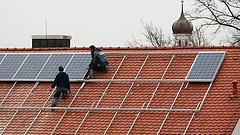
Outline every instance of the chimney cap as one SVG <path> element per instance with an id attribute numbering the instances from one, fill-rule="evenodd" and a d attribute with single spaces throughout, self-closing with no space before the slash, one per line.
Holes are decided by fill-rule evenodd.
<path id="1" fill-rule="evenodd" d="M 32 39 L 71 39 L 71 36 L 65 35 L 32 35 Z"/>

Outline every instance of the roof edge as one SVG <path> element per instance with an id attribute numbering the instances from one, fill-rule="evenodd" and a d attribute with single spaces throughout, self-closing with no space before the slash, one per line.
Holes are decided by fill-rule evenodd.
<path id="1" fill-rule="evenodd" d="M 227 49 L 231 48 L 240 49 L 240 46 L 196 46 L 198 47 L 192 46 L 184 46 L 162 47 L 154 47 L 150 46 L 142 47 L 110 47 L 106 47 L 100 46 L 102 47 L 98 47 L 106 50 L 162 50 L 185 49 L 204 49 L 202 48 L 209 49 Z M 0 48 L 0 51 L 46 51 L 63 50 L 89 50 L 89 48 L 88 46 L 84 46 L 82 47 L 58 47 L 40 48 L 15 48 Z"/>

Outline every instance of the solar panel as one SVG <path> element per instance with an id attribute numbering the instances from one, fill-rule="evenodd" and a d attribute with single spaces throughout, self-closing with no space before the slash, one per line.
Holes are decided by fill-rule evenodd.
<path id="1" fill-rule="evenodd" d="M 38 75 L 37 79 L 51 79 L 55 78 L 56 74 L 60 71 L 58 71 L 58 67 L 61 66 L 66 67 L 66 66 L 69 62 L 73 54 L 52 54 L 48 60 L 46 64 L 43 68 L 39 75 Z"/>
<path id="2" fill-rule="evenodd" d="M 225 55 L 225 52 L 200 52 L 196 57 L 194 62 L 190 70 L 189 71 L 186 79 L 191 79 L 194 80 L 192 81 L 201 79 L 204 81 L 211 82 L 214 80 L 217 73 L 221 65 Z"/>
<path id="3" fill-rule="evenodd" d="M 82 80 L 85 75 L 87 71 L 87 68 L 91 60 L 91 55 L 87 54 L 75 54 L 65 71 L 66 71 L 71 78 L 74 79 L 81 78 Z"/>
<path id="4" fill-rule="evenodd" d="M 0 54 L 0 63 L 1 63 L 3 59 L 6 55 L 7 54 Z"/>
<path id="5" fill-rule="evenodd" d="M 53 81 L 58 72 L 59 72 L 57 67 L 62 66 L 65 68 L 65 72 L 69 74 L 69 77 L 70 81 L 78 81 L 79 79 L 83 79 L 87 71 L 86 70 L 87 66 L 91 61 L 91 57 L 90 53 L 28 53 L 30 54 L 22 53 L 8 53 L 6 54 L 0 54 L 0 78 L 1 80 L 12 81 Z"/>
<path id="6" fill-rule="evenodd" d="M 14 79 L 35 79 L 38 74 L 43 66 L 44 66 L 44 64 L 50 55 L 51 54 L 30 54 L 27 58 L 26 60 L 21 67 L 15 76 Z"/>
<path id="7" fill-rule="evenodd" d="M 1 63 L 0 70 L 0 78 L 5 79 L 12 79 L 15 74 L 18 70 L 27 56 L 27 54 L 6 54 L 6 55 L 3 59 Z"/>

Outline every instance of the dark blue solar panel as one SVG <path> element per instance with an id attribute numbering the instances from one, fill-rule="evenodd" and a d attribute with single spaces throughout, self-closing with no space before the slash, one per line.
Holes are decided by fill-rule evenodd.
<path id="1" fill-rule="evenodd" d="M 24 61 L 27 56 L 27 54 L 7 54 L 5 58 L 3 58 L 1 63 L 0 66 L 0 78 L 5 79 L 12 79 Z"/>
<path id="2" fill-rule="evenodd" d="M 213 80 L 214 79 L 216 74 L 218 71 L 219 67 L 220 67 L 222 62 L 225 55 L 225 53 L 223 52 L 216 52 L 212 53 L 199 53 L 195 60 L 195 61 L 192 66 L 187 76 L 187 79 L 209 79 Z"/>
<path id="3" fill-rule="evenodd" d="M 91 57 L 90 53 L 55 53 L 49 54 L 51 53 L 30 54 L 18 53 L 14 54 L 10 53 L 8 54 L 0 54 L 0 79 L 4 80 L 13 81 L 25 81 L 23 80 L 31 81 L 29 80 L 36 81 L 53 81 L 56 75 L 59 73 L 58 68 L 59 66 L 63 66 L 65 68 L 65 72 L 69 74 L 69 78 L 71 82 L 76 80 L 83 79 L 87 71 L 88 64 L 91 62 Z"/>
<path id="4" fill-rule="evenodd" d="M 67 67 L 65 71 L 67 74 L 68 72 L 69 77 L 73 79 L 83 79 L 83 78 L 85 75 L 87 71 L 87 68 L 91 60 L 91 55 L 87 54 L 75 54 L 71 61 Z"/>
<path id="5" fill-rule="evenodd" d="M 38 79 L 54 79 L 56 75 L 59 71 L 58 72 L 58 67 L 61 66 L 65 68 L 70 61 L 72 56 L 74 55 L 72 54 L 53 54 L 49 57 L 51 58 L 47 61 L 47 63 L 42 70 L 37 78 Z"/>
<path id="6" fill-rule="evenodd" d="M 0 54 L 0 65 L 3 59 L 6 54 Z"/>
<path id="7" fill-rule="evenodd" d="M 20 70 L 19 70 L 14 78 L 15 79 L 35 79 L 37 76 L 39 72 L 40 72 L 50 55 L 51 54 L 30 54 L 27 58 L 26 60 L 21 67 Z"/>

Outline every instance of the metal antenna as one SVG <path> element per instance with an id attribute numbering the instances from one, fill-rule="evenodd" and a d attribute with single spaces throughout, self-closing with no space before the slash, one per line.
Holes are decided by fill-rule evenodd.
<path id="1" fill-rule="evenodd" d="M 47 18 L 46 21 L 46 25 L 45 23 L 46 31 L 46 45 L 48 48 L 48 44 L 47 35 Z"/>
<path id="2" fill-rule="evenodd" d="M 47 38 L 47 18 L 45 22 L 46 34 L 45 32 L 46 36 L 46 40 Z"/>

